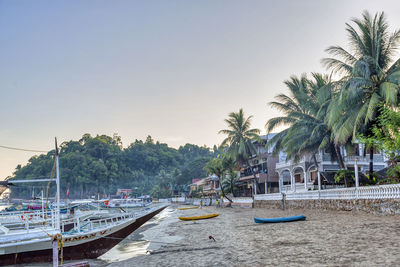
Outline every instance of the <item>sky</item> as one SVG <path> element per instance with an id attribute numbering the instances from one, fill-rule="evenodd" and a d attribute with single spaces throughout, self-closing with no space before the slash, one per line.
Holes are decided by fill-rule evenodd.
<path id="1" fill-rule="evenodd" d="M 292 75 L 314 72 L 326 72 L 319 61 L 328 55 L 323 51 L 330 45 L 348 46 L 344 24 L 368 9 L 371 13 L 385 11 L 392 31 L 400 28 L 400 1 L 348 1 L 344 0 L 330 1 L 311 0 L 295 1 L 244 1 L 226 0 L 178 1 L 84 0 L 80 1 L 0 0 L 0 98 L 1 110 L 0 145 L 46 151 L 53 148 L 54 136 L 61 142 L 80 139 L 83 134 L 120 134 L 125 147 L 136 139 L 144 139 L 148 135 L 175 148 L 188 143 L 211 146 L 221 143 L 224 137 L 217 132 L 226 127 L 224 120 L 230 112 L 243 108 L 246 115 L 253 115 L 252 126 L 261 130 L 265 134 L 264 126 L 267 120 L 280 114 L 267 105 L 278 94 L 287 92 L 283 82 Z M 12 174 L 18 164 L 26 164 L 28 159 L 37 153 L 0 149 L 0 180 Z"/>

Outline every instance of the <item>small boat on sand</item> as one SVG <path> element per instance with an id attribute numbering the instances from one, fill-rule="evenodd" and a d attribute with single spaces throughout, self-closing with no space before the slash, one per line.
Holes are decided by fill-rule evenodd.
<path id="1" fill-rule="evenodd" d="M 274 218 L 254 218 L 254 221 L 257 223 L 275 223 L 288 222 L 297 221 L 306 220 L 306 216 L 302 215 L 299 215 L 295 216 L 288 217 Z"/>
<path id="2" fill-rule="evenodd" d="M 207 219 L 219 216 L 219 214 L 213 213 L 215 214 L 210 214 L 198 216 L 184 217 L 177 217 L 181 220 L 185 221 L 198 220 Z"/>
<path id="3" fill-rule="evenodd" d="M 196 209 L 199 207 L 197 206 L 193 206 L 191 207 L 183 207 L 177 209 L 179 210 L 183 210 L 192 209 Z"/>

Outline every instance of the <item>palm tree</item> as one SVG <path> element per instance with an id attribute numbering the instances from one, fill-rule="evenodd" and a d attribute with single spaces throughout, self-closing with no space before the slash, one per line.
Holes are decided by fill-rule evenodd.
<path id="1" fill-rule="evenodd" d="M 223 160 L 218 156 L 217 158 L 213 158 L 205 164 L 204 170 L 206 170 L 208 176 L 209 175 L 215 174 L 218 178 L 219 183 L 221 191 L 222 197 L 223 197 L 227 198 L 232 204 L 232 200 L 228 197 L 226 195 L 223 188 L 222 183 L 224 181 L 222 181 L 225 171 L 225 169 L 223 165 Z"/>
<path id="2" fill-rule="evenodd" d="M 225 171 L 224 176 L 222 183 L 222 186 L 227 189 L 231 193 L 233 197 L 235 197 L 234 192 L 235 182 L 237 181 L 238 177 L 236 170 L 237 170 L 237 164 L 234 158 L 228 155 L 222 155 L 222 165 Z"/>
<path id="3" fill-rule="evenodd" d="M 252 169 L 249 160 L 251 156 L 256 154 L 257 152 L 254 142 L 260 140 L 259 133 L 260 135 L 260 129 L 250 129 L 252 116 L 246 118 L 242 108 L 237 112 L 232 112 L 228 114 L 228 119 L 224 119 L 228 126 L 228 129 L 223 129 L 218 132 L 228 136 L 222 141 L 221 147 L 227 147 L 227 154 L 235 158 L 237 163 L 243 165 L 247 165 L 251 172 L 254 177 L 255 182 L 258 189 L 259 185 L 255 173 Z"/>
<path id="4" fill-rule="evenodd" d="M 268 133 L 280 126 L 286 126 L 287 128 L 275 135 L 272 139 L 268 141 L 267 146 L 272 147 L 275 155 L 281 151 L 287 152 L 287 159 L 293 159 L 297 161 L 303 156 L 307 154 L 313 155 L 313 160 L 318 169 L 318 164 L 315 155 L 321 150 L 328 151 L 331 155 L 332 160 L 338 160 L 341 169 L 345 168 L 343 162 L 340 152 L 339 147 L 334 145 L 331 135 L 331 131 L 328 126 L 324 121 L 328 106 L 335 93 L 334 86 L 329 76 L 316 73 L 312 73 L 313 79 L 308 79 L 304 74 L 300 77 L 293 76 L 288 80 L 284 82 L 289 90 L 290 95 L 280 94 L 275 97 L 278 101 L 270 102 L 270 106 L 279 110 L 283 113 L 283 116 L 272 118 L 266 124 L 266 129 Z"/>
<path id="5" fill-rule="evenodd" d="M 355 26 L 346 23 L 346 30 L 349 34 L 350 52 L 339 46 L 331 46 L 325 50 L 334 57 L 322 59 L 322 63 L 329 69 L 342 76 L 338 84 L 341 88 L 341 92 L 336 100 L 332 102 L 328 110 L 327 121 L 333 132 L 335 143 L 343 144 L 352 138 L 354 141 L 359 132 L 369 136 L 377 115 L 379 106 L 384 105 L 393 106 L 397 105 L 398 101 L 400 78 L 400 59 L 394 60 L 393 58 L 400 42 L 400 30 L 389 33 L 386 18 L 383 12 L 372 17 L 368 12 L 364 11 L 361 19 L 351 19 Z M 373 172 L 373 149 L 372 145 L 369 149 L 370 157 L 370 173 Z"/>

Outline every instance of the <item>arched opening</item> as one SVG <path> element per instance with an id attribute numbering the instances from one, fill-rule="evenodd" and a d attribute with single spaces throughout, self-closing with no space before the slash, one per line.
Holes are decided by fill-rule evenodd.
<path id="1" fill-rule="evenodd" d="M 295 183 L 304 183 L 304 171 L 302 167 L 295 167 L 293 170 L 294 180 L 295 178 Z"/>
<path id="2" fill-rule="evenodd" d="M 308 168 L 309 178 L 310 183 L 314 184 L 314 185 L 318 183 L 318 176 L 317 169 L 315 165 L 313 165 Z"/>
<path id="3" fill-rule="evenodd" d="M 284 170 L 281 172 L 282 184 L 285 185 L 290 185 L 291 183 L 291 178 L 290 171 L 288 170 Z"/>

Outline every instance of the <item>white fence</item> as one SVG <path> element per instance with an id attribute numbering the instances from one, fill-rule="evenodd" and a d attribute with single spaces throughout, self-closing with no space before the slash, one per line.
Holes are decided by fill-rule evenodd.
<path id="1" fill-rule="evenodd" d="M 390 184 L 392 185 L 387 185 L 369 186 L 346 188 L 330 189 L 318 191 L 317 190 L 300 192 L 287 192 L 285 196 L 287 200 L 301 200 L 312 199 L 316 200 L 321 199 L 345 199 L 349 200 L 356 199 L 400 199 L 400 184 Z M 255 195 L 255 200 L 282 200 L 283 194 L 281 193 L 275 193 L 273 194 L 269 194 Z"/>
<path id="2" fill-rule="evenodd" d="M 249 197 L 235 197 L 233 198 L 232 196 L 231 201 L 232 199 L 233 203 L 240 204 L 250 204 L 250 206 L 253 202 L 253 199 Z M 224 203 L 229 203 L 229 200 L 225 198 L 223 200 Z"/>

